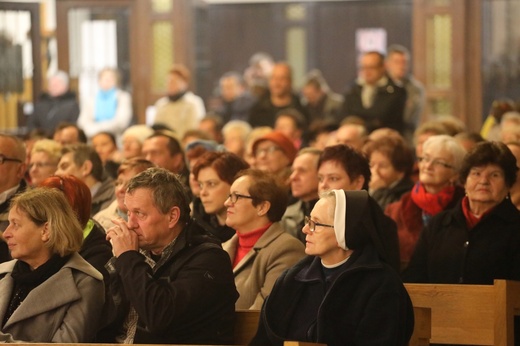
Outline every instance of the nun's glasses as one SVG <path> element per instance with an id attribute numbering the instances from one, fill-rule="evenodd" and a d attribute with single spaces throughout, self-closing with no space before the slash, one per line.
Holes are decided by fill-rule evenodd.
<path id="1" fill-rule="evenodd" d="M 333 228 L 334 228 L 334 226 L 315 222 L 309 216 L 305 216 L 305 224 L 310 228 L 308 229 L 312 232 L 315 232 L 315 228 L 318 226 Z"/>

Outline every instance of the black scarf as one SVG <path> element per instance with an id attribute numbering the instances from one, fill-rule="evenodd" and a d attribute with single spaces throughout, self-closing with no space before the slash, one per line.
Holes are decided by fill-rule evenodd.
<path id="1" fill-rule="evenodd" d="M 28 264 L 20 260 L 16 262 L 11 275 L 14 281 L 14 285 L 10 302 L 3 320 L 3 326 L 32 290 L 58 272 L 69 259 L 71 255 L 62 257 L 58 255 L 53 255 L 48 261 L 34 270 L 31 270 Z"/>

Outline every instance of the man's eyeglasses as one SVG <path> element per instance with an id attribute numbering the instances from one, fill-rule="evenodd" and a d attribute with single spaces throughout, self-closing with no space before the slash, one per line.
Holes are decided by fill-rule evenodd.
<path id="1" fill-rule="evenodd" d="M 234 204 L 241 198 L 254 199 L 254 197 L 240 194 L 233 192 L 229 194 L 228 197 L 233 204 Z"/>
<path id="2" fill-rule="evenodd" d="M 441 166 L 445 168 L 454 169 L 454 166 L 444 161 L 437 159 L 433 159 L 429 157 L 419 157 L 417 158 L 418 162 L 427 164 L 431 162 L 433 166 Z"/>
<path id="3" fill-rule="evenodd" d="M 305 224 L 310 228 L 308 229 L 312 232 L 316 232 L 315 231 L 316 226 L 328 227 L 329 228 L 334 228 L 334 226 L 315 222 L 308 216 L 304 216 Z"/>
<path id="4" fill-rule="evenodd" d="M 22 161 L 22 160 L 14 158 L 9 158 L 2 154 L 0 154 L 0 165 L 2 165 L 6 162 L 12 161 L 10 162 L 16 162 L 21 163 Z"/>
<path id="5" fill-rule="evenodd" d="M 271 154 L 275 152 L 276 151 L 281 150 L 281 148 L 277 146 L 273 145 L 266 148 L 258 149 L 255 152 L 255 156 L 259 156 L 265 153 L 266 154 Z"/>

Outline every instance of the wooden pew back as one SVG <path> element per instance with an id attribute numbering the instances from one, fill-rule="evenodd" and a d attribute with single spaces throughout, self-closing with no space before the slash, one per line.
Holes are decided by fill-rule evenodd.
<path id="1" fill-rule="evenodd" d="M 235 336 L 234 340 L 236 345 L 248 345 L 256 333 L 260 316 L 260 310 L 236 310 L 235 332 Z"/>
<path id="2" fill-rule="evenodd" d="M 414 306 L 431 308 L 431 321 L 432 343 L 445 343 L 465 345 L 486 345 L 505 346 L 514 344 L 514 315 L 520 313 L 520 282 L 500 280 L 495 280 L 494 285 L 458 285 L 436 284 L 405 284 Z"/>

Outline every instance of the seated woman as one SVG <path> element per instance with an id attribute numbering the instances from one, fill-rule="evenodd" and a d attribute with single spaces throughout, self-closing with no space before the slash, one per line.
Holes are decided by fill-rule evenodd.
<path id="1" fill-rule="evenodd" d="M 2 308 L 0 314 L 1 324 L 0 341 L 9 342 L 19 341 L 28 342 L 42 342 L 71 343 L 92 342 L 98 328 L 104 301 L 104 287 L 102 275 L 82 258 L 77 252 L 82 244 L 81 227 L 73 211 L 62 192 L 47 188 L 35 188 L 19 195 L 13 199 L 9 213 L 9 225 L 3 234 L 8 244 L 12 256 L 15 260 L 0 264 L 0 304 Z"/>
<path id="2" fill-rule="evenodd" d="M 293 265 L 304 256 L 304 246 L 299 240 L 284 231 L 279 222 L 287 207 L 288 195 L 285 188 L 277 184 L 274 177 L 268 173 L 257 170 L 249 169 L 239 173 L 231 186 L 229 196 L 225 203 L 227 210 L 226 225 L 236 230 L 236 234 L 221 246 L 229 253 L 232 262 L 236 288 L 240 295 L 235 305 L 236 309 L 260 309 L 264 300 L 270 292 L 278 276 L 285 270 Z"/>
<path id="3" fill-rule="evenodd" d="M 200 157 L 194 167 L 192 172 L 200 188 L 200 197 L 195 198 L 193 205 L 193 218 L 203 225 L 205 229 L 224 242 L 230 239 L 235 233 L 234 229 L 226 225 L 227 209 L 224 203 L 229 195 L 231 185 L 236 174 L 240 171 L 248 168 L 249 166 L 243 159 L 236 155 L 228 152 L 207 152 Z"/>
<path id="4" fill-rule="evenodd" d="M 30 162 L 28 166 L 28 170 L 31 185 L 37 186 L 46 178 L 53 175 L 57 168 L 61 157 L 62 146 L 56 141 L 48 139 L 42 139 L 35 142 L 32 148 L 30 158 Z"/>
<path id="5" fill-rule="evenodd" d="M 436 283 L 492 284 L 494 279 L 520 280 L 520 213 L 512 203 L 509 197 L 509 190 L 516 180 L 517 164 L 514 156 L 505 144 L 498 142 L 481 142 L 465 157 L 460 173 L 467 195 L 454 207 L 435 216 L 423 231 L 409 265 L 403 276 L 405 282 Z"/>
<path id="6" fill-rule="evenodd" d="M 329 345 L 407 345 L 413 331 L 414 319 L 412 303 L 396 271 L 388 265 L 383 245 L 377 227 L 384 215 L 375 201 L 364 191 L 331 190 L 322 193 L 302 231 L 306 234 L 306 246 L 305 251 L 308 256 L 286 272 L 278 279 L 270 295 L 263 305 L 257 335 L 252 339 L 251 345 L 283 345 L 283 340 L 292 340 L 322 343 Z"/>
<path id="7" fill-rule="evenodd" d="M 447 135 L 440 135 L 429 137 L 423 145 L 422 156 L 418 157 L 419 165 L 419 180 L 410 192 L 403 195 L 400 200 L 387 206 L 385 213 L 397 223 L 400 252 L 401 270 L 406 267 L 414 250 L 417 241 L 423 228 L 428 224 L 432 217 L 444 210 L 454 207 L 464 195 L 464 189 L 458 185 L 459 171 L 466 151 L 455 138 Z"/>
<path id="8" fill-rule="evenodd" d="M 369 142 L 365 145 L 363 150 L 370 162 L 371 178 L 369 184 L 369 194 L 376 200 L 383 210 L 385 209 L 388 204 L 398 201 L 404 193 L 409 192 L 412 188 L 414 184 L 410 177 L 414 163 L 413 154 L 403 138 L 395 135 L 392 137 L 384 137 Z"/>
<path id="9" fill-rule="evenodd" d="M 91 192 L 87 185 L 79 179 L 71 175 L 66 175 L 62 176 L 53 176 L 46 179 L 40 184 L 40 187 L 56 188 L 64 194 L 75 213 L 82 229 L 83 241 L 79 253 L 83 258 L 103 274 L 106 283 L 108 281 L 109 275 L 105 265 L 112 256 L 112 247 L 109 241 L 106 240 L 106 233 L 102 226 L 94 220 L 90 218 L 91 206 Z"/>

